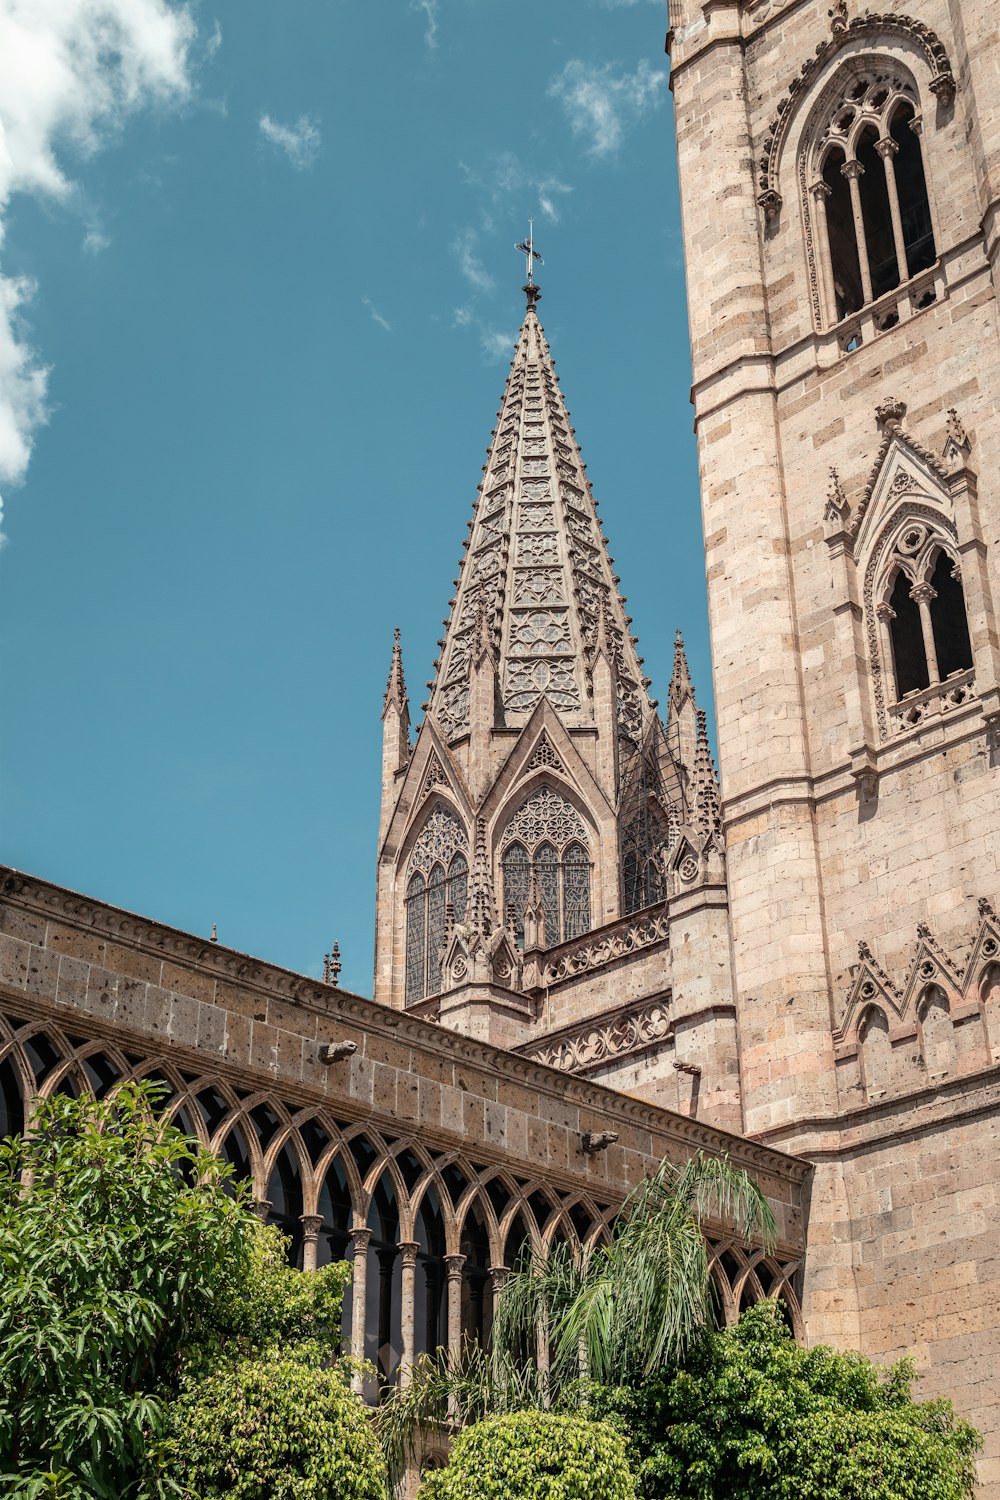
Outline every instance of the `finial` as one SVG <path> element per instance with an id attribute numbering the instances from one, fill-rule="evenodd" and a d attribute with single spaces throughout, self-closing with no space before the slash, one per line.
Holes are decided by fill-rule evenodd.
<path id="1" fill-rule="evenodd" d="M 681 630 L 677 629 L 675 637 L 673 667 L 669 691 L 670 702 L 675 707 L 679 707 L 688 698 L 695 699 Z"/>
<path id="2" fill-rule="evenodd" d="M 394 629 L 394 642 L 392 650 L 391 661 L 383 707 L 383 717 L 391 702 L 408 723 L 409 719 L 408 702 L 403 671 L 400 638 L 400 630 L 398 626 Z"/>
<path id="3" fill-rule="evenodd" d="M 218 942 L 217 933 L 217 924 L 213 921 L 211 932 L 210 941 L 214 943 Z"/>
<path id="4" fill-rule="evenodd" d="M 334 987 L 338 986 L 340 973 L 342 968 L 340 957 L 339 943 L 335 941 L 332 948 L 331 952 L 324 956 L 324 971 L 323 982 Z"/>
<path id="5" fill-rule="evenodd" d="M 526 282 L 523 288 L 527 298 L 527 306 L 529 311 L 534 308 L 541 295 L 540 290 L 534 280 L 533 271 L 534 261 L 544 265 L 543 257 L 534 249 L 533 238 L 533 220 L 529 217 L 529 234 L 527 239 L 517 244 L 514 248 L 525 254 L 527 263 Z"/>

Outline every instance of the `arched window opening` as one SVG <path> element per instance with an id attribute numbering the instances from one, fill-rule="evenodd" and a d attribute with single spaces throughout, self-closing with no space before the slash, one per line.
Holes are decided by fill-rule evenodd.
<path id="1" fill-rule="evenodd" d="M 884 159 L 876 148 L 878 133 L 874 126 L 869 126 L 861 133 L 856 146 L 856 156 L 861 170 L 859 184 L 868 260 L 872 284 L 872 297 L 876 299 L 900 284 L 901 277 L 898 269 Z"/>
<path id="2" fill-rule="evenodd" d="M 34 1074 L 36 1085 L 40 1087 L 43 1081 L 62 1059 L 62 1055 L 44 1033 L 39 1033 L 26 1040 L 23 1044 L 23 1049 Z"/>
<path id="3" fill-rule="evenodd" d="M 909 101 L 900 101 L 893 113 L 889 137 L 897 147 L 894 157 L 894 169 L 908 273 L 910 278 L 935 263 L 936 251 L 920 139 L 915 127 L 916 113 Z"/>
<path id="4" fill-rule="evenodd" d="M 332 1262 L 348 1259 L 351 1247 L 350 1232 L 352 1223 L 353 1209 L 349 1185 L 342 1163 L 338 1157 L 328 1168 L 324 1177 L 317 1202 L 317 1211 L 322 1220 L 317 1245 L 317 1268 Z"/>
<path id="5" fill-rule="evenodd" d="M 943 551 L 939 551 L 930 581 L 932 592 L 930 600 L 930 612 L 939 679 L 944 682 L 950 675 L 971 669 L 973 660 L 963 591 L 957 564 Z"/>
<path id="6" fill-rule="evenodd" d="M 369 1212 L 369 1223 L 372 1233 L 368 1256 L 365 1356 L 378 1370 L 377 1390 L 371 1381 L 365 1391 L 370 1402 L 396 1382 L 401 1356 L 401 1266 L 398 1249 L 399 1221 L 395 1192 L 390 1178 L 384 1173 L 376 1186 Z"/>
<path id="7" fill-rule="evenodd" d="M 301 1221 L 303 1210 L 303 1195 L 298 1160 L 290 1145 L 286 1144 L 276 1159 L 268 1184 L 266 1197 L 270 1204 L 268 1222 L 277 1226 L 288 1241 L 285 1248 L 289 1264 L 301 1270 L 303 1258 L 303 1227 Z"/>
<path id="8" fill-rule="evenodd" d="M 209 1086 L 199 1092 L 196 1098 L 209 1138 L 213 1138 L 228 1114 L 231 1106 L 224 1096 L 213 1087 Z"/>
<path id="9" fill-rule="evenodd" d="M 488 1271 L 490 1260 L 489 1238 L 484 1218 L 479 1205 L 473 1202 L 467 1213 L 460 1242 L 460 1252 L 464 1257 L 461 1302 L 461 1324 L 463 1337 L 476 1341 L 484 1348 L 487 1344 L 492 1323 L 492 1299 Z"/>
<path id="10" fill-rule="evenodd" d="M 17 1071 L 9 1056 L 0 1065 L 0 1138 L 23 1133 L 25 1123 L 24 1106 Z"/>
<path id="11" fill-rule="evenodd" d="M 446 1244 L 442 1212 L 435 1186 L 431 1184 L 422 1198 L 415 1225 L 415 1239 L 419 1245 L 414 1282 L 414 1354 L 429 1353 L 447 1345 Z"/>
<path id="12" fill-rule="evenodd" d="M 903 570 L 898 569 L 889 599 L 889 631 L 896 685 L 896 696 L 900 701 L 908 693 L 928 688 L 930 680 L 919 607 L 912 595 L 912 582 Z"/>
<path id="13" fill-rule="evenodd" d="M 458 923 L 464 918 L 468 885 L 467 837 L 463 826 L 451 809 L 439 802 L 430 815 L 414 845 L 409 858 L 410 875 L 406 890 L 405 909 L 405 997 L 408 1004 L 441 992 L 442 967 L 449 911 Z"/>
<path id="14" fill-rule="evenodd" d="M 644 808 L 623 828 L 622 839 L 623 913 L 629 914 L 662 902 L 666 895 L 665 856 L 669 843 L 669 824 L 650 808 Z"/>
<path id="15" fill-rule="evenodd" d="M 826 221 L 837 321 L 860 310 L 865 301 L 862 283 L 854 214 L 849 185 L 843 170 L 846 164 L 844 150 L 834 149 L 829 152 L 823 166 L 822 181 L 827 191 L 825 195 Z"/>
<path id="16" fill-rule="evenodd" d="M 102 1053 L 88 1055 L 83 1061 L 83 1068 L 96 1099 L 102 1099 L 119 1080 L 119 1070 L 111 1060 Z"/>
<path id="17" fill-rule="evenodd" d="M 251 1158 L 249 1148 L 241 1125 L 237 1121 L 228 1133 L 219 1150 L 223 1160 L 233 1167 L 233 1173 L 226 1183 L 227 1190 L 232 1192 L 236 1181 L 252 1181 Z"/>
<path id="18" fill-rule="evenodd" d="M 551 947 L 591 930 L 590 863 L 583 820 L 573 805 L 551 787 L 541 786 L 525 801 L 506 827 L 502 840 L 501 866 L 502 882 L 502 907 L 505 917 L 513 916 L 519 947 L 524 947 L 524 917 L 534 878 L 544 915 L 545 947 Z"/>

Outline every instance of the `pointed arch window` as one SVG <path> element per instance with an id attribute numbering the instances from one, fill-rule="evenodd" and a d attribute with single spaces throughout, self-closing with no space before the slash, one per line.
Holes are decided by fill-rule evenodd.
<path id="1" fill-rule="evenodd" d="M 806 181 L 811 178 L 811 213 L 826 324 L 832 325 L 860 311 L 936 264 L 937 254 L 921 145 L 921 116 L 916 85 L 911 77 L 870 59 L 846 69 L 842 85 L 818 119 L 805 154 Z M 877 324 L 880 331 L 895 325 L 900 316 L 893 301 Z M 933 287 L 928 289 L 929 300 L 934 301 Z"/>
<path id="2" fill-rule="evenodd" d="M 522 805 L 505 828 L 501 841 L 502 906 L 505 916 L 513 916 L 520 948 L 524 946 L 525 911 L 535 886 L 544 916 L 545 944 L 549 948 L 591 930 L 591 865 L 584 823 L 575 807 L 555 789 L 543 784 Z"/>
<path id="3" fill-rule="evenodd" d="M 909 728 L 922 722 L 929 713 L 961 706 L 975 694 L 972 672 L 974 661 L 959 564 L 934 524 L 917 518 L 896 525 L 894 538 L 881 558 L 881 588 L 875 591 L 875 615 L 882 629 L 881 652 L 888 684 L 887 715 L 895 728 Z M 876 567 L 877 554 L 870 567 Z"/>
<path id="4" fill-rule="evenodd" d="M 408 866 L 410 872 L 405 896 L 405 1000 L 411 1003 L 440 992 L 442 979 L 441 968 L 450 916 L 458 923 L 464 918 L 468 891 L 467 834 L 457 815 L 445 803 L 437 803 L 411 850 Z"/>

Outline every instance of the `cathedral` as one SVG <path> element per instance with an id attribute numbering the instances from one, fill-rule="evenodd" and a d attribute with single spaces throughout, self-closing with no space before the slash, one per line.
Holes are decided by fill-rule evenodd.
<path id="1" fill-rule="evenodd" d="M 1000 640 L 993 591 L 1000 546 L 1000 41 L 992 0 L 912 0 L 911 14 L 864 11 L 852 0 L 670 0 L 667 45 L 676 120 L 720 776 L 678 637 L 664 707 L 654 701 L 543 325 L 530 243 L 525 312 L 473 507 L 428 699 L 414 728 L 397 634 L 384 701 L 373 997 L 343 991 L 334 956 L 321 982 L 7 868 L 0 871 L 0 1132 L 21 1129 L 38 1094 L 106 1092 L 127 1077 L 157 1077 L 170 1088 L 172 1117 L 251 1180 L 260 1214 L 283 1227 L 298 1265 L 353 1260 L 344 1340 L 378 1372 L 363 1387 L 372 1402 L 425 1350 L 488 1336 L 495 1300 L 521 1246 L 601 1244 L 625 1194 L 662 1158 L 723 1151 L 760 1181 L 779 1224 L 774 1249 L 743 1245 L 724 1221 L 707 1225 L 717 1302 L 727 1322 L 761 1297 L 776 1296 L 797 1339 L 918 1361 L 921 1396 L 946 1396 L 982 1431 L 981 1496 L 1000 1498 L 1000 1317 L 988 1290 L 1000 1264 L 1000 1206 L 993 1157 L 1000 1144 Z"/>

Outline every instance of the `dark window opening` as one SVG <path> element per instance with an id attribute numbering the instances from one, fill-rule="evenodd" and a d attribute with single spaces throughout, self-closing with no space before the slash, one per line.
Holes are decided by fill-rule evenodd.
<path id="1" fill-rule="evenodd" d="M 955 563 L 946 553 L 940 552 L 930 581 L 936 597 L 931 600 L 930 610 L 939 677 L 944 682 L 951 674 L 971 669 L 973 660 L 962 586 L 960 580 L 954 576 Z"/>
<path id="2" fill-rule="evenodd" d="M 842 151 L 835 150 L 829 153 L 823 167 L 823 179 L 830 191 L 826 204 L 827 226 L 838 321 L 860 310 L 865 303 L 849 184 L 840 170 L 846 160 Z"/>
<path id="3" fill-rule="evenodd" d="M 872 128 L 864 131 L 858 141 L 857 158 L 863 169 L 859 183 L 873 295 L 876 299 L 899 285 L 901 279 L 897 260 L 884 161 L 875 148 L 876 131 Z"/>
<path id="4" fill-rule="evenodd" d="M 894 113 L 890 129 L 891 137 L 899 146 L 894 165 L 908 272 L 911 277 L 934 264 L 936 255 L 930 208 L 919 138 L 911 127 L 915 112 L 911 104 L 901 103 Z"/>
<path id="5" fill-rule="evenodd" d="M 893 614 L 889 626 L 896 683 L 896 696 L 899 701 L 908 693 L 929 687 L 929 676 L 918 604 L 910 597 L 911 581 L 900 569 L 896 575 L 889 602 Z"/>

